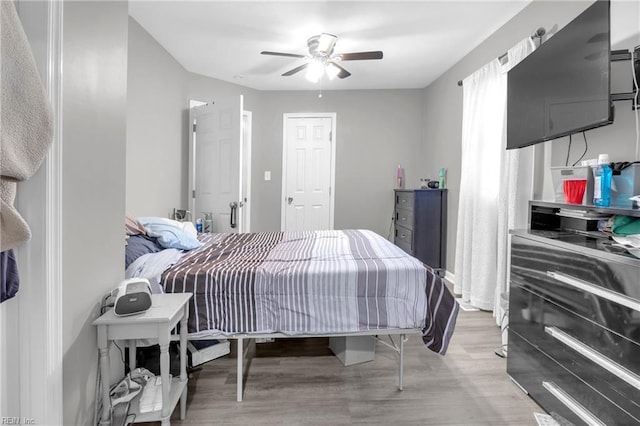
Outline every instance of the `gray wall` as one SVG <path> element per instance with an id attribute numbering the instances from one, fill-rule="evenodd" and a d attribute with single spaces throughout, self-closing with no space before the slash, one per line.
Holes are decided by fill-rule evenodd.
<path id="1" fill-rule="evenodd" d="M 325 91 L 319 100 L 316 91 L 259 91 L 182 71 L 179 66 L 138 24 L 130 20 L 129 122 L 127 154 L 127 209 L 134 214 L 166 214 L 178 203 L 187 206 L 188 139 L 186 129 L 186 103 L 188 99 L 207 100 L 219 93 L 245 94 L 245 109 L 253 111 L 252 231 L 280 230 L 282 145 L 282 114 L 298 112 L 337 112 L 336 228 L 370 228 L 383 235 L 388 235 L 392 212 L 392 190 L 395 184 L 395 168 L 399 162 L 406 169 L 406 187 L 417 187 L 421 177 L 436 178 L 439 167 L 447 168 L 448 213 L 447 269 L 453 273 L 460 174 L 460 156 L 462 109 L 462 91 L 457 82 L 500 55 L 541 26 L 552 32 L 558 31 L 593 2 L 556 2 L 534 1 L 508 23 L 497 31 L 426 89 L 417 90 L 347 91 Z M 587 158 L 606 151 L 615 162 L 633 156 L 633 119 L 628 102 L 616 104 L 616 121 L 614 125 L 588 132 L 590 149 Z M 637 2 L 612 1 L 612 43 L 614 48 L 632 48 L 640 43 L 638 27 L 639 7 Z M 154 147 L 165 147 L 173 156 L 170 164 L 164 162 L 167 172 L 155 171 L 144 162 L 150 143 Z M 631 72 L 616 65 L 612 69 L 614 91 L 627 91 Z M 559 140 L 552 144 L 552 165 L 565 160 L 567 141 Z M 148 99 L 166 96 L 162 102 L 175 103 L 171 108 L 149 113 Z M 170 184 L 149 186 L 144 173 L 163 174 L 162 180 L 171 180 Z M 160 127 L 160 123 L 168 126 L 170 137 L 160 131 L 152 141 L 145 135 L 149 127 Z M 148 81 L 151 72 L 164 84 L 166 95 L 161 95 Z M 272 181 L 264 181 L 263 177 L 266 170 L 272 171 Z M 573 154 L 578 157 L 581 146 L 575 142 Z M 169 65 L 166 71 L 160 66 L 164 62 Z M 176 132 L 181 125 L 183 130 L 179 137 Z M 176 112 L 180 107 L 182 112 L 180 120 Z"/>
<path id="2" fill-rule="evenodd" d="M 341 91 L 326 92 L 318 99 L 317 92 L 259 91 L 185 71 L 137 22 L 129 18 L 129 59 L 127 116 L 127 211 L 134 215 L 166 215 L 175 207 L 188 207 L 188 100 L 215 101 L 215 96 L 244 95 L 244 109 L 253 111 L 252 168 L 252 231 L 280 230 L 283 123 L 283 113 L 312 112 L 337 112 L 336 194 L 335 228 L 369 228 L 386 237 L 391 223 L 396 168 L 399 163 L 405 168 L 407 187 L 416 187 L 421 177 L 435 177 L 438 171 L 425 168 L 415 153 L 420 151 L 422 136 L 422 90 Z M 272 181 L 264 181 L 263 177 L 266 170 L 272 171 Z"/>
<path id="3" fill-rule="evenodd" d="M 188 178 L 189 156 L 188 117 L 189 100 L 214 101 L 216 96 L 244 95 L 244 110 L 259 109 L 259 92 L 251 89 L 198 75 L 187 71 L 134 20 L 129 18 L 127 118 L 127 156 L 126 208 L 128 213 L 137 216 L 167 216 L 176 208 L 188 209 Z M 260 144 L 260 135 L 254 133 L 254 144 Z M 254 117 L 254 127 L 260 121 L 257 113 Z"/>
<path id="4" fill-rule="evenodd" d="M 128 213 L 138 216 L 166 216 L 175 208 L 183 208 L 186 195 L 187 173 L 183 166 L 188 163 L 188 150 L 185 152 L 184 136 L 186 132 L 182 118 L 185 102 L 184 92 L 187 71 L 169 55 L 138 23 L 129 17 L 127 116 L 126 173 L 126 208 Z"/>
<path id="5" fill-rule="evenodd" d="M 253 188 L 254 210 L 252 214 L 252 222 L 256 231 L 279 230 L 281 222 L 283 118 L 283 113 L 312 112 L 337 112 L 336 144 L 335 229 L 368 228 L 384 236 L 388 234 L 393 212 L 393 189 L 395 185 L 396 168 L 399 163 L 405 168 L 407 187 L 415 186 L 429 170 L 423 167 L 421 161 L 414 153 L 419 152 L 422 138 L 421 114 L 422 106 L 422 90 L 369 90 L 364 91 L 325 91 L 321 99 L 315 91 L 294 92 L 288 91 L 265 92 L 263 96 L 263 108 L 261 112 L 262 128 L 254 128 L 254 133 L 262 133 L 262 144 L 253 146 Z M 266 170 L 272 171 L 272 180 L 267 182 L 262 179 Z"/>
<path id="6" fill-rule="evenodd" d="M 93 414 L 96 373 L 98 363 L 95 327 L 90 324 L 99 314 L 99 303 L 105 293 L 114 288 L 123 277 L 125 193 L 126 95 L 127 85 L 127 20 L 128 8 L 126 2 L 92 2 L 65 2 L 63 11 L 62 132 L 63 155 L 62 164 L 62 219 L 63 347 L 64 357 L 63 362 L 64 424 L 90 424 Z"/>
<path id="7" fill-rule="evenodd" d="M 424 114 L 422 118 L 425 133 L 420 155 L 426 167 L 433 169 L 440 166 L 447 167 L 448 173 L 449 202 L 447 256 L 447 270 L 454 273 L 456 232 L 460 174 L 462 111 L 462 89 L 456 83 L 498 56 L 542 26 L 549 32 L 560 29 L 583 11 L 591 2 L 534 1 L 509 22 L 497 31 L 450 69 L 424 91 Z M 633 158 L 634 144 L 629 140 L 635 137 L 633 118 L 630 113 L 630 102 L 616 103 L 616 124 L 587 132 L 590 148 L 586 158 L 592 158 L 601 152 L 609 152 L 613 162 Z M 612 44 L 614 48 L 631 49 L 640 43 L 639 32 L 640 10 L 637 2 L 613 1 L 612 6 Z M 552 164 L 564 164 L 567 144 L 565 140 L 553 141 Z M 631 73 L 614 67 L 612 71 L 612 87 L 619 87 L 619 80 L 629 81 Z M 577 159 L 582 148 L 581 143 L 574 143 L 572 158 Z"/>

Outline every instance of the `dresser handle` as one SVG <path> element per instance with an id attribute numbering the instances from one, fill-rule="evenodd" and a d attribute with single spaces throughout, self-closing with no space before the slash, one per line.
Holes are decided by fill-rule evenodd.
<path id="1" fill-rule="evenodd" d="M 610 290 L 603 288 L 582 280 L 562 273 L 547 271 L 548 276 L 556 280 L 583 291 L 590 293 L 626 307 L 638 312 L 640 312 L 640 302 L 637 300 Z"/>
<path id="2" fill-rule="evenodd" d="M 557 328 L 546 326 L 544 331 L 549 335 L 600 366 L 635 388 L 640 390 L 640 377 L 631 371 L 605 356 L 571 336 Z"/>
<path id="3" fill-rule="evenodd" d="M 544 388 L 548 391 L 570 410 L 587 424 L 590 425 L 606 426 L 606 424 L 600 420 L 568 394 L 554 383 L 544 381 L 542 384 Z"/>

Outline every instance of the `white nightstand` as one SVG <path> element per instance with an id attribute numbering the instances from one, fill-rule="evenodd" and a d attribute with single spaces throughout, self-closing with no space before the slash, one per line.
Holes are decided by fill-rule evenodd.
<path id="1" fill-rule="evenodd" d="M 181 403 L 180 410 L 180 418 L 184 420 L 186 413 L 187 389 L 186 358 L 187 338 L 188 302 L 192 293 L 176 293 L 174 294 L 152 294 L 152 306 L 144 313 L 123 317 L 117 317 L 111 309 L 93 322 L 97 327 L 98 346 L 100 353 L 100 371 L 102 382 L 103 405 L 100 425 L 110 425 L 110 401 L 109 342 L 117 340 L 127 340 L 129 347 L 129 366 L 132 371 L 135 367 L 136 339 L 158 339 L 160 348 L 160 368 L 162 384 L 162 397 L 163 405 L 161 410 L 140 414 L 137 402 L 138 398 L 133 400 L 128 414 L 135 414 L 135 422 L 146 422 L 161 421 L 163 426 L 170 424 L 170 418 L 179 398 Z M 180 377 L 169 379 L 169 346 L 171 339 L 171 332 L 176 326 L 180 321 Z"/>

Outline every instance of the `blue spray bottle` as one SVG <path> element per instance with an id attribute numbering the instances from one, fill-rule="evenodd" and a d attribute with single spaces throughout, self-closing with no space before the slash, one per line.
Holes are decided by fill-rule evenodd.
<path id="1" fill-rule="evenodd" d="M 612 170 L 609 164 L 609 159 L 608 154 L 600 154 L 598 158 L 598 164 L 594 170 L 594 194 L 593 205 L 601 207 L 608 207 L 610 204 L 610 198 L 612 178 Z"/>

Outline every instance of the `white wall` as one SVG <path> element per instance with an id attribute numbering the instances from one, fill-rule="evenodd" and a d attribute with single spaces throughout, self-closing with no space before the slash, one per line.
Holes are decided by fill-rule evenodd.
<path id="1" fill-rule="evenodd" d="M 102 296 L 116 286 L 123 277 L 124 241 L 126 116 L 128 7 L 126 2 L 71 1 L 64 3 L 63 20 L 62 142 L 63 146 L 62 173 L 62 244 L 63 318 L 63 364 L 64 424 L 72 425 L 90 424 L 93 414 L 95 384 L 98 360 L 95 327 L 90 324 L 99 314 L 99 304 Z"/>

